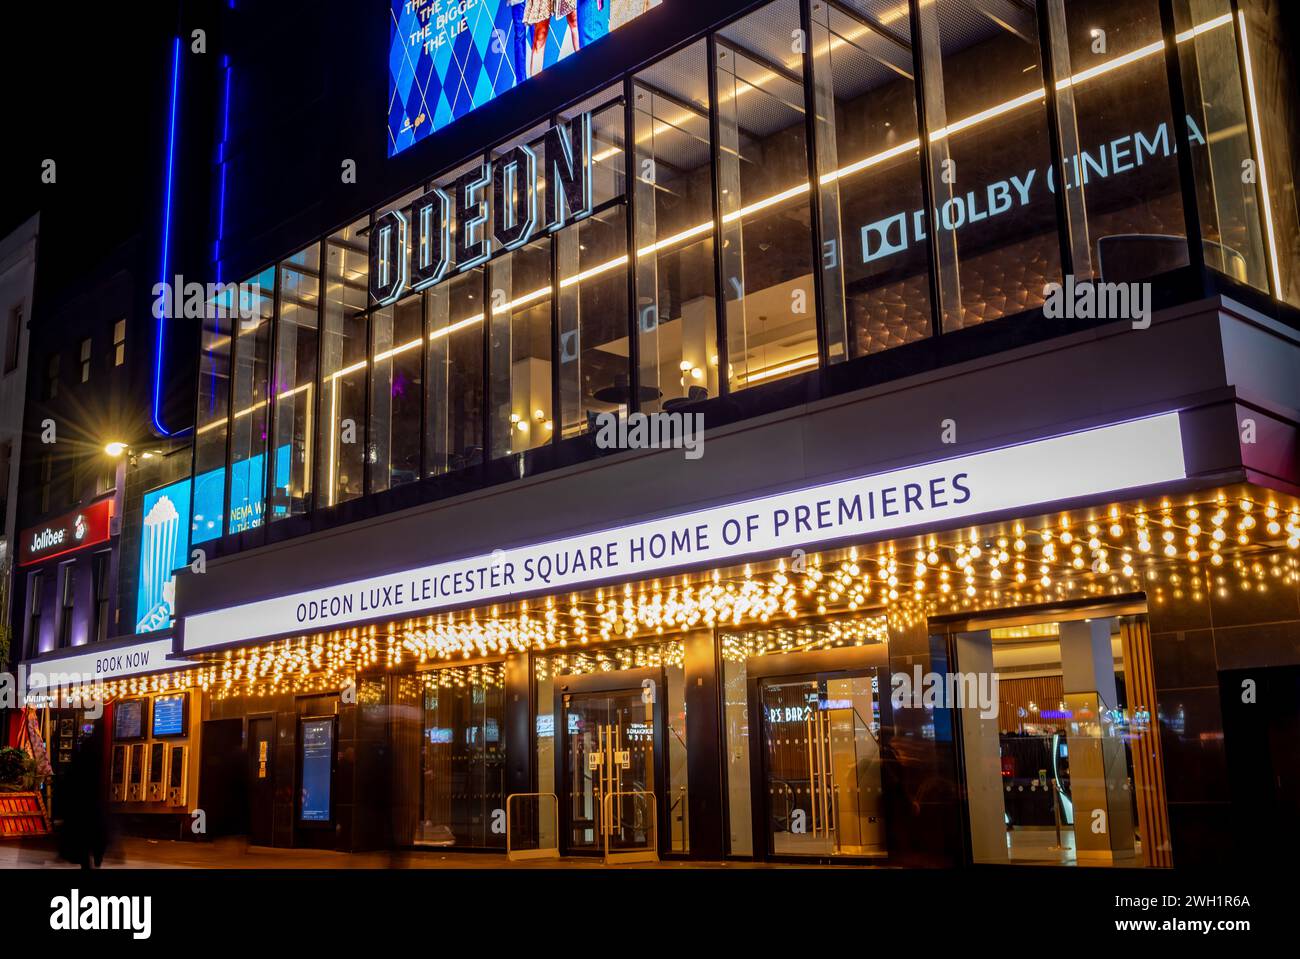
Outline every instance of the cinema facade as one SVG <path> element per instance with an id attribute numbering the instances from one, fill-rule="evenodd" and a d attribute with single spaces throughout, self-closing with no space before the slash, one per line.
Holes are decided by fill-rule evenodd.
<path id="1" fill-rule="evenodd" d="M 1166 0 L 1037 4 L 974 2 L 775 0 L 680 33 L 693 19 L 666 1 L 602 42 L 637 65 L 521 125 L 508 97 L 478 109 L 504 137 L 428 169 L 428 177 L 247 276 L 252 319 L 210 319 L 201 353 L 188 545 L 204 560 L 176 572 L 172 662 L 109 683 L 117 702 L 187 692 L 194 807 L 206 810 L 208 828 L 276 846 L 485 850 L 530 856 L 837 862 L 913 866 L 1015 863 L 1160 867 L 1244 861 L 1290 836 L 1280 783 L 1296 773 L 1294 749 L 1268 731 L 1295 719 L 1300 658 L 1300 268 L 1285 38 L 1270 3 Z M 601 449 L 593 440 L 598 416 L 610 413 L 700 413 L 703 455 L 665 448 Z M 1045 287 L 1064 280 L 1151 285 L 1149 316 L 1043 315 Z"/>

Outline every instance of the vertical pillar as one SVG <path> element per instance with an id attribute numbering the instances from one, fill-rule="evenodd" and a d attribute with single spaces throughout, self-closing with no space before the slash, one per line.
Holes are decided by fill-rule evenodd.
<path id="1" fill-rule="evenodd" d="M 1064 698 L 1070 716 L 1068 737 L 1071 795 L 1075 811 L 1074 821 L 1076 854 L 1079 859 L 1114 861 L 1134 857 L 1132 802 L 1123 740 L 1112 733 L 1109 711 L 1118 705 L 1111 637 L 1111 619 L 1098 619 L 1090 621 L 1070 621 L 1059 624 Z"/>
<path id="2" fill-rule="evenodd" d="M 900 709 L 892 704 L 887 717 L 883 705 L 886 698 L 882 693 L 882 777 L 887 845 L 891 864 L 911 866 L 953 866 L 962 856 L 961 816 L 957 786 L 952 711 L 941 707 L 930 709 L 905 703 Z M 915 667 L 944 676 L 949 668 L 945 634 L 931 636 L 925 616 L 911 617 L 895 613 L 889 619 L 889 673 L 913 675 Z"/>
<path id="3" fill-rule="evenodd" d="M 722 769 L 722 730 L 720 722 L 720 694 L 715 632 L 710 630 L 691 634 L 684 638 L 685 652 L 685 684 L 689 829 L 690 854 L 692 858 L 716 860 L 725 856 Z"/>
<path id="4" fill-rule="evenodd" d="M 1005 803 L 1002 782 L 998 716 L 982 717 L 977 703 L 965 703 L 961 709 L 961 728 L 972 857 L 976 863 L 1006 862 L 1008 857 Z M 994 671 L 991 635 L 987 629 L 982 631 L 958 634 L 955 638 L 956 666 L 964 673 L 992 675 Z"/>
<path id="5" fill-rule="evenodd" d="M 507 655 L 505 662 L 505 684 L 506 768 L 505 783 L 506 803 L 510 794 L 534 792 L 537 788 L 534 776 L 537 732 L 533 717 L 533 681 L 532 654 L 528 652 L 512 652 Z M 520 837 L 533 838 L 536 834 L 539 802 L 516 800 L 508 814 L 513 817 L 511 830 L 521 829 Z M 549 806 L 543 806 L 540 811 L 543 817 L 550 816 L 553 811 Z M 555 838 L 547 835 L 548 843 Z"/>

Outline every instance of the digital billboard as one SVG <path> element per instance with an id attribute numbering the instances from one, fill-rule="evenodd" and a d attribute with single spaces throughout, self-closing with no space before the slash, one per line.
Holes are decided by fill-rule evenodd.
<path id="1" fill-rule="evenodd" d="M 659 4 L 660 0 L 390 0 L 388 155 L 392 156 L 601 37 Z"/>
<path id="2" fill-rule="evenodd" d="M 174 570 L 188 563 L 188 522 L 190 514 L 190 481 L 188 479 L 145 493 L 143 507 L 135 633 L 141 633 L 170 627 L 174 609 Z"/>

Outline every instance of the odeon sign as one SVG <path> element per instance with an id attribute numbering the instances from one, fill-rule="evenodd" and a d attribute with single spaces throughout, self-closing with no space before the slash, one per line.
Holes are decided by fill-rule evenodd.
<path id="1" fill-rule="evenodd" d="M 528 243 L 540 226 L 551 232 L 591 214 L 593 206 L 591 116 L 585 112 L 565 125 L 552 126 L 542 137 L 545 169 L 540 171 L 537 154 L 528 146 L 520 143 L 492 161 L 484 161 L 455 180 L 447 190 L 434 187 L 405 208 L 388 211 L 376 218 L 369 237 L 369 283 L 371 297 L 380 305 L 391 305 L 408 292 L 417 292 L 438 283 L 452 270 L 460 272 L 481 264 L 492 255 L 494 242 L 507 251 Z M 545 208 L 539 225 L 538 196 L 543 195 Z M 492 204 L 489 212 L 485 191 L 492 186 Z"/>
<path id="2" fill-rule="evenodd" d="M 586 587 L 608 580 L 626 581 L 671 570 L 710 565 L 850 539 L 862 540 L 913 528 L 935 529 L 977 517 L 1120 493 L 1186 478 L 1178 413 L 1168 413 L 1065 435 L 679 514 L 487 553 L 225 608 L 183 615 L 182 651 L 188 652 L 376 620 L 469 606 L 521 596 Z"/>

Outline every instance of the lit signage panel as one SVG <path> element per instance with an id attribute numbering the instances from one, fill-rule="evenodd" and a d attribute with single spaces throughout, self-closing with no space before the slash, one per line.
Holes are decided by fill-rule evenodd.
<path id="1" fill-rule="evenodd" d="M 169 627 L 174 613 L 174 570 L 188 563 L 188 519 L 190 515 L 190 481 L 186 479 L 145 494 L 142 507 L 144 517 L 141 535 L 135 633 L 143 633 Z"/>
<path id="2" fill-rule="evenodd" d="M 412 0 L 390 0 L 388 155 L 392 156 L 656 6 L 658 0 Z"/>
<path id="3" fill-rule="evenodd" d="M 28 690 L 45 690 L 120 679 L 189 666 L 194 662 L 169 658 L 173 647 L 172 637 L 157 639 L 150 639 L 104 648 L 94 648 L 90 651 L 46 658 L 22 664 L 23 680 Z"/>
<path id="4" fill-rule="evenodd" d="M 111 498 L 98 501 L 83 509 L 67 513 L 39 526 L 27 529 L 20 534 L 20 565 L 34 564 L 105 542 L 110 538 L 114 502 Z"/>
<path id="5" fill-rule="evenodd" d="M 1118 492 L 1186 478 L 1178 413 L 1169 413 L 1133 421 L 667 517 L 436 564 L 184 617 L 183 649 L 187 651 L 395 616 L 407 616 L 538 592 L 565 590 L 615 578 L 630 579 L 677 568 L 728 561 L 848 538 L 866 539 L 917 526 L 938 528 L 981 515 Z"/>

